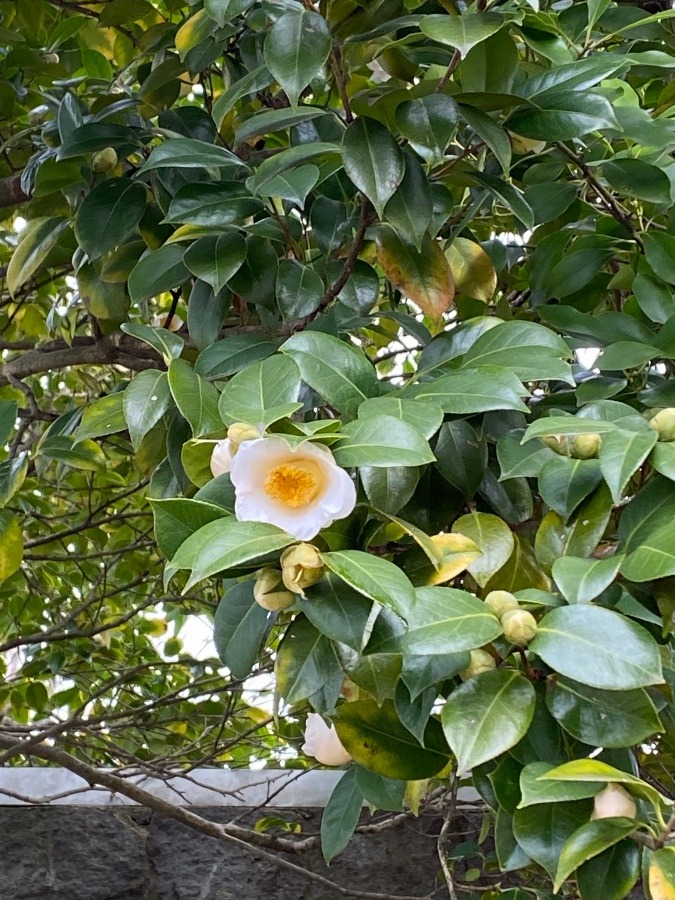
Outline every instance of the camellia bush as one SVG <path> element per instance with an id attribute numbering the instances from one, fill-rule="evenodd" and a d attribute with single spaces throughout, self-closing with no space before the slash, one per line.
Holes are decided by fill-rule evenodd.
<path id="1" fill-rule="evenodd" d="M 366 803 L 397 821 L 430 809 L 445 818 L 438 838 L 440 890 L 452 898 L 622 900 L 637 884 L 649 900 L 675 898 L 674 719 L 675 535 L 675 18 L 668 2 L 501 0 L 305 0 L 1 0 L 0 5 L 0 273 L 0 637 L 6 673 L 0 688 L 0 757 L 5 764 L 59 764 L 144 803 L 143 794 L 106 770 L 174 771 L 208 765 L 343 766 L 343 773 L 324 813 L 320 839 L 326 863 L 346 848 Z M 452 836 L 459 787 L 474 786 L 485 812 L 471 840 Z M 178 634 L 195 615 L 212 624 L 219 659 L 194 659 Z M 237 838 L 288 853 L 303 835 L 275 836 L 277 822 Z M 275 693 L 271 705 L 253 703 L 246 687 L 251 674 Z"/>

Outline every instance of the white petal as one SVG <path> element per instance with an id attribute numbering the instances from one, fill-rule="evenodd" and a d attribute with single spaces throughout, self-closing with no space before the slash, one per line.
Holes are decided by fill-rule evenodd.
<path id="1" fill-rule="evenodd" d="M 216 443 L 210 461 L 210 466 L 212 474 L 216 476 L 230 472 L 233 460 L 231 453 L 231 441 L 227 438 Z"/>
<path id="2" fill-rule="evenodd" d="M 352 759 L 351 755 L 346 751 L 339 739 L 334 725 L 328 726 L 320 715 L 311 712 L 307 717 L 305 733 L 305 742 L 302 747 L 304 753 L 315 758 L 319 762 L 325 765 L 334 766 L 343 765 Z"/>

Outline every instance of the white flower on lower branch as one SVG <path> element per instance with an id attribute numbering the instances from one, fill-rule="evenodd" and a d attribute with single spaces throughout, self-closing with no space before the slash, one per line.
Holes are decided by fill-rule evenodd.
<path id="1" fill-rule="evenodd" d="M 352 757 L 345 749 L 340 741 L 334 725 L 328 726 L 320 714 L 310 712 L 307 717 L 305 731 L 305 742 L 302 746 L 302 751 L 308 756 L 314 757 L 320 763 L 330 766 L 338 766 L 343 765 L 351 761 Z"/>
<path id="2" fill-rule="evenodd" d="M 293 449 L 282 438 L 267 437 L 243 442 L 232 459 L 230 473 L 235 492 L 235 515 L 239 521 L 265 522 L 280 527 L 300 541 L 309 541 L 334 521 L 350 515 L 356 503 L 356 492 L 354 484 L 348 473 L 337 465 L 330 450 L 322 445 L 305 442 Z"/>

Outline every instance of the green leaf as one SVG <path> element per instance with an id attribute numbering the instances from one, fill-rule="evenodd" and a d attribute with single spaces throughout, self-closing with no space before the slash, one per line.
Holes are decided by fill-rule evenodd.
<path id="1" fill-rule="evenodd" d="M 23 538 L 21 528 L 16 517 L 7 510 L 0 509 L 0 585 L 18 570 L 23 558 Z"/>
<path id="2" fill-rule="evenodd" d="M 168 381 L 167 373 L 154 370 L 147 370 L 137 374 L 128 386 L 123 395 L 124 416 L 134 449 L 138 450 L 144 437 L 160 420 L 172 403 L 172 397 Z"/>
<path id="3" fill-rule="evenodd" d="M 239 16 L 247 10 L 253 5 L 254 0 L 205 0 L 204 4 L 204 8 L 209 16 L 222 28 L 235 17 Z"/>
<path id="4" fill-rule="evenodd" d="M 193 274 L 210 285 L 215 293 L 219 293 L 232 276 L 239 270 L 246 256 L 246 243 L 243 237 L 238 231 L 232 229 L 218 235 L 202 237 L 188 248 L 183 258 L 184 264 Z"/>
<path id="5" fill-rule="evenodd" d="M 406 387 L 404 396 L 408 398 L 432 400 L 440 405 L 444 412 L 461 415 L 505 409 L 527 412 L 527 408 L 520 398 L 526 393 L 517 377 L 506 369 L 486 366 L 476 369 L 466 369 L 450 373 L 432 381 Z"/>
<path id="6" fill-rule="evenodd" d="M 673 543 L 673 537 L 675 530 L 672 521 L 657 528 L 642 540 L 639 546 L 626 557 L 621 567 L 621 574 L 630 581 L 638 583 L 666 577 L 675 573 L 675 547 Z"/>
<path id="7" fill-rule="evenodd" d="M 665 478 L 653 476 L 623 510 L 619 523 L 618 536 L 624 550 L 630 552 L 641 546 L 650 536 L 662 527 L 670 524 L 675 516 L 675 485 Z M 662 447 L 668 447 L 668 444 L 659 443 L 654 449 L 652 456 Z"/>
<path id="8" fill-rule="evenodd" d="M 582 501 L 597 488 L 602 479 L 602 475 L 598 461 L 593 459 L 584 460 L 554 455 L 543 466 L 539 472 L 538 491 L 543 500 L 566 521 Z M 536 450 L 532 442 L 526 446 Z"/>
<path id="9" fill-rule="evenodd" d="M 616 426 L 613 422 L 577 417 L 579 416 L 545 416 L 531 423 L 526 430 L 521 440 L 523 444 L 537 437 L 566 435 L 573 436 L 587 434 L 600 434 L 604 443 L 606 435 L 616 430 Z"/>
<path id="10" fill-rule="evenodd" d="M 657 442 L 657 433 L 651 430 L 642 432 L 618 429 L 603 436 L 599 456 L 602 474 L 611 492 L 615 505 L 621 502 L 626 486 L 632 476 L 647 458 Z"/>
<path id="11" fill-rule="evenodd" d="M 620 127 L 609 101 L 603 96 L 588 92 L 559 91 L 546 93 L 537 98 L 537 106 L 518 110 L 507 121 L 508 129 L 524 137 L 536 140 L 553 141 L 565 141 L 580 137 L 596 131 L 608 129 L 619 129 Z"/>
<path id="12" fill-rule="evenodd" d="M 264 45 L 264 61 L 270 72 L 288 96 L 292 107 L 297 105 L 300 94 L 309 83 L 320 71 L 327 59 L 331 49 L 331 36 L 326 21 L 317 13 L 303 9 L 291 9 L 276 20 L 267 33 Z"/>
<path id="13" fill-rule="evenodd" d="M 621 194 L 655 203 L 670 203 L 670 181 L 665 171 L 658 167 L 640 159 L 630 158 L 621 158 L 604 161 L 602 167 L 602 171 L 605 178 L 613 188 Z"/>
<path id="14" fill-rule="evenodd" d="M 0 463 L 0 507 L 5 506 L 21 487 L 25 479 L 28 470 L 29 462 L 29 457 L 27 452 L 22 452 L 15 457 Z"/>
<path id="15" fill-rule="evenodd" d="M 322 634 L 351 648 L 360 653 L 370 635 L 367 629 L 371 616 L 372 602 L 364 597 L 363 593 L 346 586 L 343 580 L 331 572 L 319 582 L 305 591 L 306 599 L 300 601 L 301 608 L 309 620 Z"/>
<path id="16" fill-rule="evenodd" d="M 186 360 L 174 359 L 169 363 L 168 383 L 175 402 L 184 418 L 189 422 L 195 437 L 223 429 L 223 423 L 218 412 L 219 395 L 215 387 L 196 373 L 193 368 Z"/>
<path id="17" fill-rule="evenodd" d="M 309 164 L 295 168 L 291 171 L 282 173 L 265 181 L 264 185 L 257 188 L 257 193 L 262 196 L 279 198 L 290 201 L 302 209 L 304 209 L 307 197 L 318 181 L 320 176 L 320 170 L 314 165 Z"/>
<path id="18" fill-rule="evenodd" d="M 260 362 L 273 354 L 278 347 L 278 341 L 254 334 L 232 335 L 223 340 L 214 343 L 202 350 L 195 364 L 195 371 L 202 376 L 213 378 L 217 376 L 224 377 L 230 376 L 254 363 Z"/>
<path id="19" fill-rule="evenodd" d="M 455 676 L 469 665 L 470 655 L 467 650 L 457 653 L 442 655 L 414 655 L 406 653 L 403 658 L 402 681 L 408 688 L 412 702 L 428 688 L 436 686 L 443 681 Z"/>
<path id="20" fill-rule="evenodd" d="M 364 802 L 364 797 L 357 780 L 357 767 L 351 767 L 344 774 L 335 787 L 323 811 L 320 830 L 322 854 L 327 867 L 333 858 L 342 852 L 348 844 L 357 826 L 362 810 Z"/>
<path id="21" fill-rule="evenodd" d="M 0 401 L 0 448 L 6 444 L 14 430 L 18 411 L 18 403 L 12 399 L 5 401 Z M 85 414 L 90 407 L 88 407 Z"/>
<path id="22" fill-rule="evenodd" d="M 73 130 L 64 140 L 58 150 L 58 161 L 99 151 L 111 146 L 117 151 L 118 156 L 125 155 L 138 150 L 141 146 L 138 130 L 127 126 L 94 121 L 83 124 Z"/>
<path id="23" fill-rule="evenodd" d="M 137 338 L 152 347 L 163 356 L 167 366 L 172 359 L 180 357 L 184 346 L 184 341 L 180 336 L 160 327 L 154 327 L 137 323 L 122 323 L 121 330 L 125 333 Z"/>
<path id="24" fill-rule="evenodd" d="M 405 172 L 399 187 L 387 203 L 384 211 L 385 219 L 396 231 L 404 239 L 414 245 L 417 250 L 421 252 L 423 239 L 432 219 L 433 209 L 429 182 L 421 165 L 417 159 L 408 153 L 405 157 Z"/>
<path id="25" fill-rule="evenodd" d="M 537 634 L 530 644 L 530 649 L 544 660 L 555 671 L 591 687 L 620 691 L 662 683 L 661 663 L 658 646 L 649 633 L 639 625 L 612 611 L 587 605 L 576 605 L 552 610 L 540 621 Z"/>
<path id="26" fill-rule="evenodd" d="M 648 274 L 641 273 L 636 276 L 632 284 L 632 291 L 643 313 L 654 322 L 663 324 L 675 314 L 675 295 L 671 288 L 658 279 Z"/>
<path id="27" fill-rule="evenodd" d="M 473 496 L 481 483 L 487 468 L 488 458 L 487 442 L 476 434 L 475 430 L 465 421 L 460 419 L 442 424 L 434 450 L 438 469 L 446 480 L 464 495 L 467 500 Z M 425 401 L 416 401 L 413 405 Z"/>
<path id="28" fill-rule="evenodd" d="M 537 440 L 522 444 L 524 430 L 518 429 L 511 429 L 503 433 L 497 443 L 497 458 L 501 469 L 500 482 L 511 478 L 530 477 L 538 477 L 546 463 L 552 460 L 559 459 L 558 455 L 541 441 Z"/>
<path id="29" fill-rule="evenodd" d="M 459 774 L 494 758 L 511 748 L 526 734 L 533 716 L 535 705 L 535 691 L 531 683 L 515 670 L 499 669 L 474 676 L 453 691 L 448 698 L 442 712 L 443 731 L 457 760 Z"/>
<path id="30" fill-rule="evenodd" d="M 427 37 L 457 49 L 463 58 L 470 49 L 488 38 L 502 28 L 506 21 L 502 14 L 491 12 L 475 12 L 458 15 L 424 15 L 420 22 L 420 29 Z"/>
<path id="31" fill-rule="evenodd" d="M 411 498 L 419 481 L 419 472 L 416 468 L 399 466 L 383 467 L 361 466 L 359 470 L 359 477 L 371 506 L 385 513 L 396 514 Z"/>
<path id="32" fill-rule="evenodd" d="M 229 512 L 220 506 L 194 499 L 176 498 L 168 499 L 152 499 L 151 504 L 153 509 L 155 533 L 159 548 L 167 559 L 171 559 L 185 540 L 201 528 L 209 523 L 229 516 Z"/>
<path id="33" fill-rule="evenodd" d="M 172 560 L 172 568 L 177 569 L 187 569 L 192 572 L 185 590 L 214 574 L 234 568 L 266 554 L 282 549 L 292 543 L 294 539 L 278 528 L 265 523 L 245 522 L 229 519 L 225 521 L 215 521 L 204 526 L 183 542 Z"/>
<path id="34" fill-rule="evenodd" d="M 380 415 L 365 419 L 358 419 L 344 426 L 341 432 L 342 436 L 334 451 L 336 462 L 342 467 L 369 466 L 381 467 L 396 466 L 418 466 L 434 461 L 435 457 L 427 443 L 417 429 L 403 421 L 387 415 Z"/>
<path id="35" fill-rule="evenodd" d="M 547 369 L 551 362 L 570 357 L 571 352 L 565 341 L 549 329 L 534 323 L 514 321 L 504 323 L 490 329 L 478 337 L 463 358 L 462 365 L 465 369 L 486 366 L 498 366 L 508 368 L 514 372 L 522 381 L 543 380 L 549 377 L 563 378 L 572 374 L 569 366 L 554 366 L 551 370 L 554 374 L 549 376 Z"/>
<path id="36" fill-rule="evenodd" d="M 476 108 L 467 104 L 463 104 L 459 106 L 460 116 L 492 152 L 502 168 L 505 175 L 509 174 L 511 164 L 512 152 L 509 137 L 505 129 L 487 114 Z"/>
<path id="37" fill-rule="evenodd" d="M 583 824 L 588 821 L 593 807 L 589 799 L 569 802 L 543 803 L 514 811 L 513 828 L 515 839 L 528 856 L 544 868 L 553 880 L 556 872 L 561 851 L 568 838 Z"/>
<path id="38" fill-rule="evenodd" d="M 408 631 L 402 641 L 407 652 L 412 654 L 441 655 L 456 653 L 481 647 L 498 637 L 503 632 L 498 620 L 482 601 L 465 591 L 442 587 L 423 587 L 417 589 L 415 602 L 407 612 Z"/>
<path id="39" fill-rule="evenodd" d="M 297 400 L 300 389 L 300 374 L 294 360 L 285 356 L 275 355 L 259 362 L 249 365 L 228 381 L 220 396 L 219 405 L 220 414 L 227 423 L 237 422 L 247 422 L 256 426 L 261 424 L 268 425 L 277 420 L 289 415 L 299 407 Z"/>
<path id="40" fill-rule="evenodd" d="M 405 101 L 396 108 L 396 123 L 401 133 L 409 142 L 411 147 L 428 162 L 433 162 L 442 158 L 458 123 L 458 107 L 453 99 L 442 93 L 435 93 L 427 96 Z"/>
<path id="41" fill-rule="evenodd" d="M 123 408 L 125 392 L 116 392 L 100 398 L 85 408 L 81 422 L 76 433 L 76 440 L 90 439 L 96 437 L 100 437 L 126 430 L 127 426 Z M 0 412 L 0 446 L 2 442 L 2 416 Z M 0 402 L 0 410 L 3 406 Z"/>
<path id="42" fill-rule="evenodd" d="M 631 840 L 624 840 L 580 866 L 576 874 L 577 884 L 582 900 L 594 900 L 601 895 L 604 900 L 623 900 L 629 893 L 637 881 L 640 873 L 640 847 Z"/>
<path id="43" fill-rule="evenodd" d="M 396 715 L 393 701 L 385 700 L 380 707 L 374 700 L 359 700 L 341 705 L 333 718 L 340 741 L 358 764 L 371 771 L 386 777 L 407 780 L 418 780 L 432 777 L 440 772 L 449 762 L 449 752 L 439 723 L 431 718 L 426 729 L 424 747 L 419 743 L 403 725 Z"/>
<path id="44" fill-rule="evenodd" d="M 417 400 L 413 402 L 390 395 L 365 400 L 358 408 L 358 419 L 368 419 L 375 416 L 384 416 L 397 418 L 413 427 L 428 440 L 437 432 L 443 420 L 443 411 L 436 403 Z"/>
<path id="45" fill-rule="evenodd" d="M 561 851 L 554 886 L 554 892 L 558 891 L 566 879 L 583 863 L 617 843 L 635 830 L 635 820 L 619 817 L 611 819 L 602 819 L 585 823 L 568 838 Z"/>
<path id="46" fill-rule="evenodd" d="M 276 283 L 276 296 L 278 305 L 284 319 L 289 320 L 309 316 L 317 310 L 324 292 L 324 287 L 322 279 L 314 269 L 297 261 L 297 260 L 281 260 Z"/>
<path id="47" fill-rule="evenodd" d="M 552 570 L 553 577 L 558 587 L 565 598 L 570 604 L 588 603 L 597 597 L 612 584 L 617 575 L 625 554 L 617 554 L 603 559 L 590 559 L 565 556 L 558 559 L 553 563 Z"/>
<path id="48" fill-rule="evenodd" d="M 351 663 L 345 668 L 349 677 L 356 685 L 364 690 L 380 704 L 386 700 L 390 700 L 394 698 L 402 667 L 402 655 L 398 653 L 373 652 L 362 656 L 355 663 Z"/>
<path id="49" fill-rule="evenodd" d="M 6 278 L 7 288 L 11 294 L 15 294 L 42 265 L 50 251 L 54 247 L 63 231 L 68 227 L 68 219 L 60 217 L 46 217 L 33 219 L 22 232 L 17 246 L 12 254 L 7 267 Z"/>
<path id="50" fill-rule="evenodd" d="M 547 762 L 535 762 L 525 766 L 520 775 L 520 781 L 521 799 L 517 808 L 523 808 L 535 805 L 550 804 L 594 797 L 602 789 L 600 785 L 581 782 L 548 782 L 537 779 L 556 768 L 556 764 Z"/>
<path id="51" fill-rule="evenodd" d="M 532 228 L 535 223 L 533 210 L 521 192 L 508 182 L 496 176 L 486 174 L 482 172 L 473 172 L 472 178 L 487 189 L 513 213 L 517 220 L 527 228 Z"/>
<path id="52" fill-rule="evenodd" d="M 642 235 L 645 256 L 649 265 L 655 274 L 670 284 L 675 284 L 675 236 L 660 232 L 653 232 Z"/>
<path id="53" fill-rule="evenodd" d="M 106 465 L 106 458 L 100 447 L 92 441 L 85 440 L 75 443 L 75 438 L 65 434 L 49 435 L 40 446 L 40 453 L 45 456 L 65 465 L 82 471 L 95 472 L 102 470 Z"/>
<path id="54" fill-rule="evenodd" d="M 404 176 L 404 157 L 398 145 L 388 130 L 376 120 L 365 117 L 359 117 L 346 129 L 343 140 L 343 159 L 345 172 L 354 184 L 374 205 L 380 217 L 383 216 L 384 206 L 398 188 Z"/>
<path id="55" fill-rule="evenodd" d="M 327 403 L 336 408 L 347 418 L 354 418 L 361 402 L 379 393 L 379 386 L 374 368 L 361 351 L 331 335 L 306 331 L 292 336 L 281 346 L 281 352 L 289 356 L 298 366 L 302 379 L 321 395 Z"/>
<path id="56" fill-rule="evenodd" d="M 405 574 L 398 566 L 380 557 L 357 550 L 346 550 L 326 553 L 322 554 L 322 559 L 326 566 L 340 578 L 358 592 L 383 606 L 391 608 L 405 618 L 416 598 L 414 588 Z"/>
<path id="57" fill-rule="evenodd" d="M 243 679 L 249 675 L 259 655 L 263 641 L 269 627 L 269 614 L 255 602 L 253 595 L 254 582 L 250 580 L 231 587 L 223 596 L 216 611 L 214 619 L 214 641 L 219 658 L 230 671 L 234 678 Z"/>
<path id="58" fill-rule="evenodd" d="M 189 272 L 183 261 L 184 250 L 179 244 L 167 244 L 142 257 L 129 275 L 128 288 L 132 301 L 138 303 L 167 291 L 178 286 L 189 278 Z"/>
<path id="59" fill-rule="evenodd" d="M 406 786 L 406 782 L 401 780 L 389 778 L 369 771 L 357 765 L 355 767 L 357 784 L 367 802 L 381 810 L 398 811 L 403 810 L 403 803 Z"/>
<path id="60" fill-rule="evenodd" d="M 461 517 L 454 522 L 452 528 L 453 533 L 462 534 L 474 541 L 481 551 L 481 556 L 468 567 L 468 571 L 480 586 L 484 587 L 496 573 L 500 571 L 510 558 L 515 548 L 515 540 L 512 532 L 506 523 L 497 516 L 486 513 L 478 513 L 474 512 Z"/>
<path id="61" fill-rule="evenodd" d="M 275 674 L 278 691 L 287 703 L 292 704 L 309 698 L 338 676 L 338 693 L 344 676 L 338 661 L 331 641 L 317 630 L 305 616 L 301 615 L 296 617 L 287 629 L 278 650 L 275 667 Z"/>
<path id="62" fill-rule="evenodd" d="M 623 691 L 604 691 L 588 687 L 560 676 L 550 683 L 546 698 L 547 705 L 552 715 L 573 737 L 594 747 L 618 748 L 640 744 L 663 728 L 655 708 L 647 692 L 643 689 Z"/>
<path id="63" fill-rule="evenodd" d="M 174 137 L 167 140 L 153 149 L 150 155 L 139 171 L 144 172 L 151 170 L 163 168 L 226 168 L 239 167 L 248 168 L 242 160 L 229 150 L 203 141 L 185 137 Z"/>
<path id="64" fill-rule="evenodd" d="M 132 181 L 128 178 L 112 178 L 96 186 L 87 196 L 78 210 L 75 222 L 75 235 L 81 247 L 92 260 L 117 247 L 128 237 L 133 234 L 145 211 L 147 200 L 147 192 L 143 184 Z"/>
<path id="65" fill-rule="evenodd" d="M 267 88 L 273 79 L 265 66 L 259 66 L 238 80 L 234 81 L 230 87 L 222 94 L 218 98 L 213 106 L 212 115 L 217 127 L 221 128 L 224 119 L 240 99 L 258 92 Z M 209 0 L 210 3 L 220 3 L 224 0 Z"/>
<path id="66" fill-rule="evenodd" d="M 167 214 L 164 221 L 168 223 L 183 223 L 210 228 L 224 228 L 235 223 L 243 223 L 247 217 L 256 213 L 262 208 L 261 201 L 251 196 L 240 182 L 222 182 L 200 183 L 187 183 L 179 189 L 171 200 Z"/>
<path id="67" fill-rule="evenodd" d="M 585 758 L 573 760 L 562 764 L 538 777 L 544 783 L 551 781 L 584 782 L 605 784 L 616 782 L 629 786 L 630 792 L 646 799 L 657 807 L 661 805 L 672 806 L 672 801 L 661 794 L 651 785 L 639 778 L 627 772 L 610 765 L 598 759 Z"/>

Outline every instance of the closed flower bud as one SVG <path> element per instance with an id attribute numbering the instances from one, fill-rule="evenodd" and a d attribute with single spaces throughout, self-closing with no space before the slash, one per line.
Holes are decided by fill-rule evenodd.
<path id="1" fill-rule="evenodd" d="M 507 611 L 502 617 L 501 622 L 505 637 L 509 642 L 518 646 L 525 646 L 533 639 L 537 632 L 537 623 L 533 615 L 528 611 L 521 609 Z"/>
<path id="2" fill-rule="evenodd" d="M 636 818 L 637 808 L 636 803 L 628 792 L 617 783 L 610 783 L 594 798 L 594 808 L 590 819 L 597 819 L 617 817 L 624 817 L 632 819 Z"/>
<path id="3" fill-rule="evenodd" d="M 282 577 L 285 587 L 293 593 L 304 595 L 304 590 L 318 582 L 324 574 L 324 566 L 317 548 L 308 543 L 301 543 L 285 550 L 280 557 L 280 561 L 282 568 Z"/>
<path id="4" fill-rule="evenodd" d="M 602 444 L 601 436 L 595 432 L 590 434 L 580 434 L 575 436 L 571 444 L 571 457 L 583 460 L 597 457 Z"/>
<path id="5" fill-rule="evenodd" d="M 260 438 L 260 433 L 258 429 L 250 424 L 237 422 L 228 427 L 228 438 L 237 446 L 244 441 L 249 440 L 254 440 Z"/>
<path id="6" fill-rule="evenodd" d="M 469 666 L 460 673 L 460 678 L 465 681 L 472 677 L 491 670 L 496 667 L 496 662 L 492 655 L 483 649 L 471 650 L 470 657 L 471 657 Z"/>
<path id="7" fill-rule="evenodd" d="M 210 467 L 212 474 L 216 477 L 223 474 L 229 473 L 232 465 L 232 443 L 228 438 L 217 442 L 212 453 L 210 461 Z"/>
<path id="8" fill-rule="evenodd" d="M 283 588 L 281 572 L 271 568 L 263 568 L 257 574 L 253 592 L 256 603 L 268 611 L 281 611 L 291 606 L 295 600 L 295 595 Z"/>
<path id="9" fill-rule="evenodd" d="M 116 166 L 118 159 L 116 151 L 111 147 L 107 147 L 94 153 L 92 157 L 92 167 L 94 172 L 101 173 L 109 172 Z"/>
<path id="10" fill-rule="evenodd" d="M 675 408 L 665 408 L 658 411 L 648 422 L 650 428 L 657 431 L 659 441 L 668 442 L 675 441 Z"/>
<path id="11" fill-rule="evenodd" d="M 308 756 L 314 757 L 320 763 L 330 766 L 339 766 L 350 762 L 352 758 L 340 741 L 334 725 L 327 725 L 322 716 L 316 713 L 308 713 L 305 730 L 305 742 L 302 746 L 302 751 Z"/>
<path id="12" fill-rule="evenodd" d="M 569 456 L 570 454 L 569 442 L 567 436 L 563 435 L 548 435 L 541 438 L 547 446 L 559 455 L 565 456 Z"/>
<path id="13" fill-rule="evenodd" d="M 519 604 L 517 599 L 512 593 L 502 590 L 496 590 L 490 592 L 485 598 L 484 602 L 497 618 L 501 620 L 502 616 L 508 611 L 519 609 Z"/>

